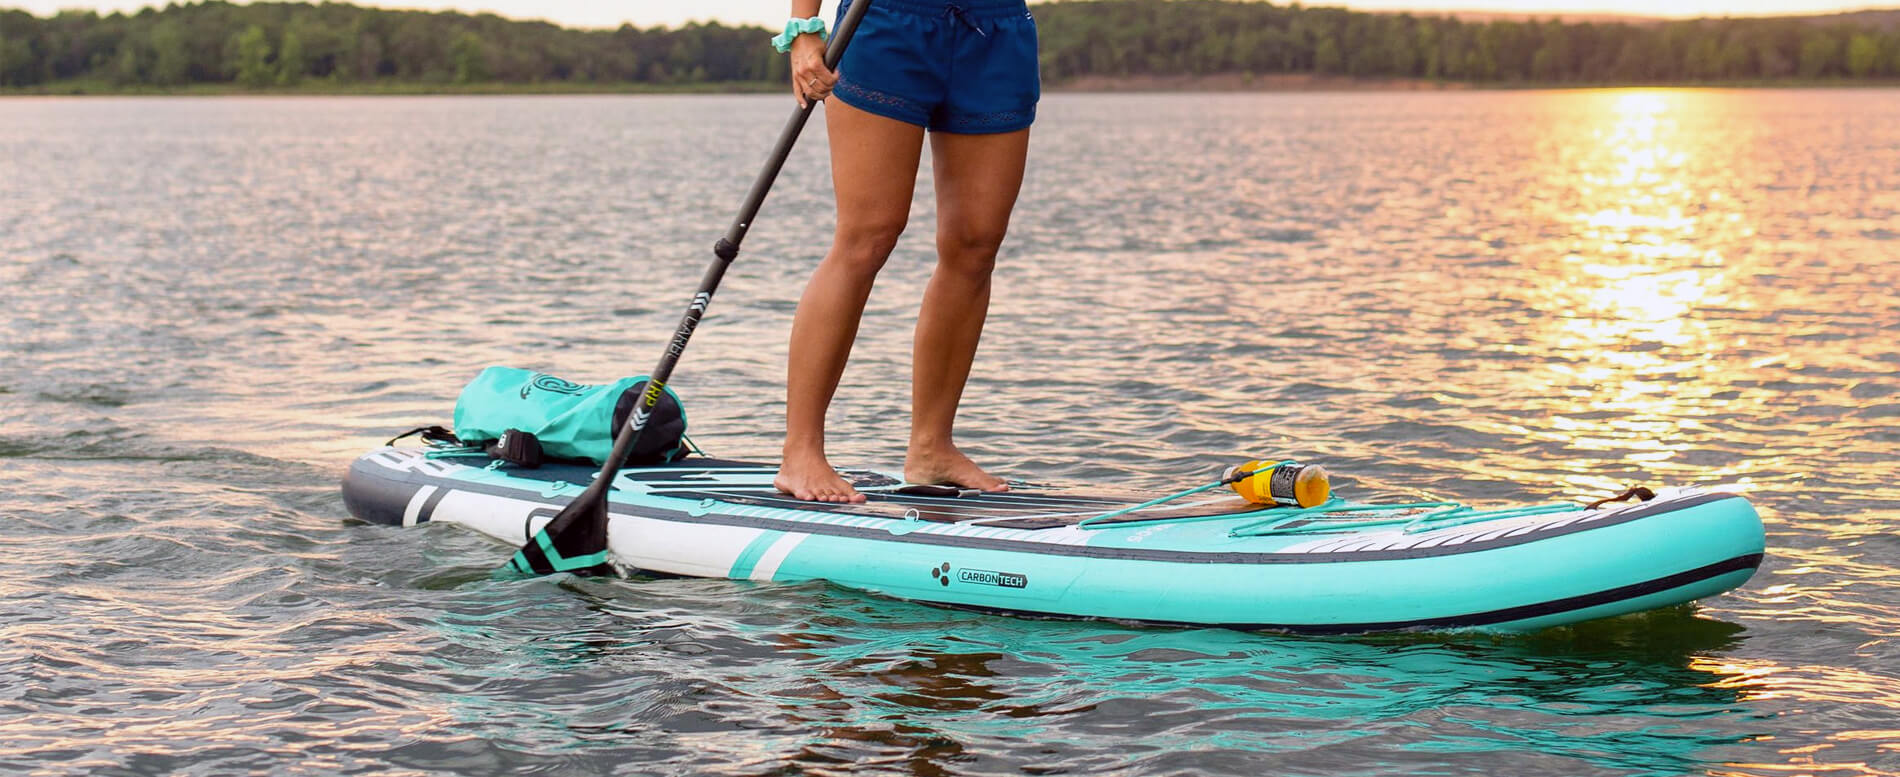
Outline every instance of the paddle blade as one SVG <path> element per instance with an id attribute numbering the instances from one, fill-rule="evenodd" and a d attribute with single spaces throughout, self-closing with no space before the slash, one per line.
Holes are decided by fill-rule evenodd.
<path id="1" fill-rule="evenodd" d="M 617 574 L 615 568 L 609 563 L 607 538 L 608 516 L 606 499 L 589 489 L 572 501 L 540 531 L 534 534 L 506 565 L 496 571 L 497 576 L 535 576 L 564 572 L 585 576 L 605 576 Z"/>

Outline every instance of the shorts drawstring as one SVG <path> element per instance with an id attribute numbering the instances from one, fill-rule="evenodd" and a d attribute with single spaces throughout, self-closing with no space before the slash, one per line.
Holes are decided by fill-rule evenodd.
<path id="1" fill-rule="evenodd" d="M 944 16 L 957 19 L 981 36 L 987 38 L 987 33 L 969 16 L 967 11 L 957 4 L 951 3 L 945 9 Z"/>

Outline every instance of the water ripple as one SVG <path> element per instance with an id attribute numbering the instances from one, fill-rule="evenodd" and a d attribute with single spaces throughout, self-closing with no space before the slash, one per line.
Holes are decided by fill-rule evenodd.
<path id="1" fill-rule="evenodd" d="M 448 526 L 401 531 L 346 522 L 334 482 L 348 459 L 399 430 L 445 419 L 460 382 L 492 362 L 599 380 L 643 369 L 662 343 L 786 106 L 772 97 L 9 100 L 0 129 L 0 283 L 0 550 L 0 770 L 40 774 L 1258 774 L 1262 760 L 1295 774 L 1900 775 L 1900 573 L 1900 494 L 1890 473 L 1900 425 L 1896 235 L 1900 198 L 1900 101 L 1889 92 L 1746 90 L 1401 94 L 1054 96 L 1047 100 L 961 429 L 972 452 L 1019 478 L 1160 487 L 1197 479 L 1242 456 L 1323 458 L 1355 494 L 1499 501 L 1592 496 L 1636 482 L 1701 483 L 1749 494 L 1769 525 L 1769 561 L 1746 588 L 1690 607 L 1512 637 L 1449 633 L 1322 639 L 999 618 L 904 604 L 815 584 L 784 586 L 697 580 L 488 580 L 502 549 Z M 821 132 L 795 154 L 679 372 L 699 441 L 719 456 L 768 457 L 776 453 L 786 329 L 832 212 Z M 912 316 L 931 267 L 935 206 L 922 185 L 907 235 L 881 278 L 831 420 L 839 458 L 891 468 L 902 455 Z"/>

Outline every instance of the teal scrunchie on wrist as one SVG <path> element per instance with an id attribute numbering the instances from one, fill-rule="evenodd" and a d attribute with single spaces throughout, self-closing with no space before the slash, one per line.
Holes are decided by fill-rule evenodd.
<path id="1" fill-rule="evenodd" d="M 817 34 L 823 37 L 825 32 L 825 21 L 820 17 L 815 16 L 803 19 L 788 19 L 783 33 L 773 38 L 771 42 L 778 52 L 784 53 L 789 51 L 793 40 L 804 34 Z"/>

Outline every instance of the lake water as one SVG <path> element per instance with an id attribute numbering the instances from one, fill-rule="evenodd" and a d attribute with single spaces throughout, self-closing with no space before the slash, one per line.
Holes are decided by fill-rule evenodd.
<path id="1" fill-rule="evenodd" d="M 1327 639 L 991 617 L 901 603 L 829 587 L 694 580 L 487 580 L 510 550 L 450 526 L 400 530 L 351 522 L 336 489 L 348 461 L 399 430 L 447 420 L 458 387 L 484 365 L 505 362 L 593 382 L 649 369 L 790 106 L 783 97 L 0 99 L 0 770 L 36 774 L 1263 774 L 1900 775 L 1900 378 L 1900 90 L 1049 96 L 960 430 L 971 453 L 1011 477 L 1179 488 L 1253 453 L 1325 461 L 1347 494 L 1499 501 L 1589 498 L 1632 484 L 1707 484 L 1748 493 L 1768 523 L 1768 561 L 1748 586 L 1697 606 L 1522 636 L 1427 634 Z M 823 132 L 797 150 L 677 375 L 699 444 L 717 456 L 776 455 L 786 334 L 796 297 L 832 223 Z M 897 469 L 905 437 L 910 324 L 933 258 L 927 167 L 907 237 L 883 275 L 832 415 L 833 455 L 843 464 Z"/>

